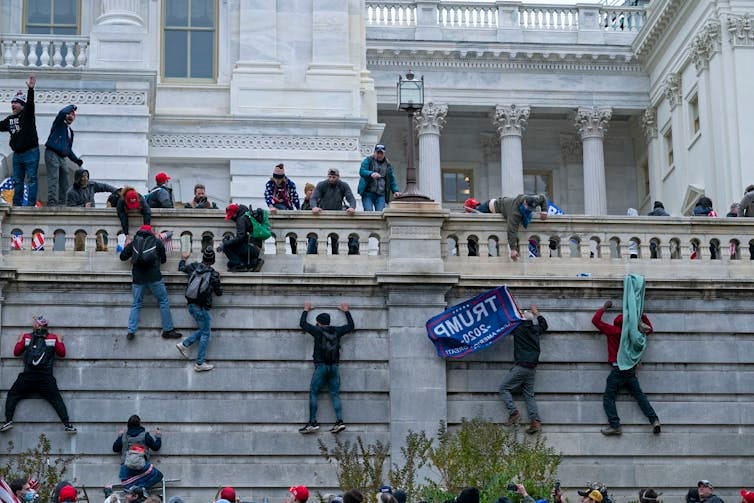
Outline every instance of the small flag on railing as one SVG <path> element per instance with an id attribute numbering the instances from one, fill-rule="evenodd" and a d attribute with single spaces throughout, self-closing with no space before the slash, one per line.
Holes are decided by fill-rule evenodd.
<path id="1" fill-rule="evenodd" d="M 44 233 L 40 232 L 33 233 L 32 244 L 32 251 L 44 251 L 45 240 Z"/>
<path id="2" fill-rule="evenodd" d="M 538 244 L 536 240 L 532 239 L 530 239 L 528 243 L 528 257 L 531 258 L 535 258 L 539 257 L 539 255 Z"/>
<path id="3" fill-rule="evenodd" d="M 171 231 L 164 231 L 160 233 L 159 232 L 158 237 L 164 244 L 166 253 L 173 253 L 173 247 L 172 238 L 173 232 Z"/>
<path id="4" fill-rule="evenodd" d="M 20 233 L 15 233 L 11 235 L 11 249 L 19 250 L 23 249 L 23 234 L 19 232 Z"/>

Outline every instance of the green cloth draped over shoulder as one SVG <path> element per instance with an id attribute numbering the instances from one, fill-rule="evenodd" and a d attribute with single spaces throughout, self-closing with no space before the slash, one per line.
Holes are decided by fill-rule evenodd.
<path id="1" fill-rule="evenodd" d="M 639 330 L 639 325 L 644 308 L 645 280 L 643 276 L 636 274 L 632 274 L 624 276 L 623 307 L 622 305 L 623 319 L 621 337 L 617 358 L 618 368 L 622 370 L 628 370 L 636 366 L 640 361 L 646 349 L 647 343 L 647 336 Z"/>

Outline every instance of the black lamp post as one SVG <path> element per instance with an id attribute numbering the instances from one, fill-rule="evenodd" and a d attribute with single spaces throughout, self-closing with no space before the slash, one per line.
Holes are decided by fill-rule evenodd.
<path id="1" fill-rule="evenodd" d="M 397 101 L 399 110 L 406 110 L 408 117 L 407 174 L 406 187 L 399 197 L 398 195 L 393 199 L 403 201 L 432 201 L 430 198 L 420 193 L 417 189 L 416 182 L 417 180 L 415 162 L 415 141 L 414 118 L 415 112 L 422 109 L 424 102 L 424 80 L 423 76 L 419 79 L 415 79 L 415 75 L 409 70 L 406 75 L 405 79 L 399 75 L 399 79 L 397 85 Z"/>

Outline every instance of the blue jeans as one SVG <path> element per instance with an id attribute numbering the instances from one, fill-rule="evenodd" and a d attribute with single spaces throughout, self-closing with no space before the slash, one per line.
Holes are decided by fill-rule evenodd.
<path id="1" fill-rule="evenodd" d="M 158 301 L 160 312 L 163 332 L 173 331 L 174 327 L 172 316 L 170 311 L 168 295 L 164 282 L 161 279 L 155 282 L 142 284 L 132 284 L 133 300 L 128 322 L 128 333 L 137 333 L 139 320 L 145 293 L 148 288 Z"/>
<path id="2" fill-rule="evenodd" d="M 311 380 L 309 406 L 310 410 L 309 419 L 310 424 L 316 422 L 318 403 L 318 394 L 320 390 L 324 385 L 328 386 L 337 421 L 342 421 L 342 407 L 339 395 L 340 387 L 340 380 L 338 364 L 329 365 L 322 363 L 315 363 L 315 369 Z"/>
<path id="3" fill-rule="evenodd" d="M 607 378 L 605 391 L 603 397 L 603 407 L 608 418 L 610 426 L 616 428 L 620 426 L 620 419 L 618 415 L 615 400 L 620 388 L 625 387 L 636 400 L 641 410 L 648 419 L 650 424 L 659 418 L 650 403 L 647 397 L 642 390 L 635 372 L 635 368 L 623 371 L 619 370 L 616 366 L 612 370 Z"/>
<path id="4" fill-rule="evenodd" d="M 376 211 L 380 212 L 383 211 L 386 205 L 386 199 L 384 194 L 380 195 L 373 193 L 369 192 L 365 192 L 361 195 L 362 199 L 362 203 L 364 211 Z"/>
<path id="5" fill-rule="evenodd" d="M 37 201 L 38 181 L 38 168 L 40 156 L 39 149 L 40 148 L 36 147 L 23 153 L 13 153 L 13 177 L 15 188 L 13 199 L 13 206 L 22 206 L 23 202 L 23 195 L 25 178 L 28 176 L 29 180 L 28 206 L 35 206 Z"/>
<path id="6" fill-rule="evenodd" d="M 199 329 L 181 343 L 188 348 L 198 340 L 199 342 L 199 348 L 196 363 L 201 364 L 205 362 L 206 351 L 210 337 L 211 321 L 211 316 L 210 312 L 207 308 L 199 306 L 195 304 L 188 304 L 188 310 L 197 323 Z"/>

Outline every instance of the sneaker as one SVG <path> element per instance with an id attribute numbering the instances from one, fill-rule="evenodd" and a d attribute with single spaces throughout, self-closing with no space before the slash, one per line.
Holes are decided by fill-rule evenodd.
<path id="1" fill-rule="evenodd" d="M 622 429 L 620 426 L 616 427 L 609 426 L 607 427 L 600 430 L 600 431 L 603 435 L 608 436 L 618 436 L 622 434 Z"/>
<path id="2" fill-rule="evenodd" d="M 537 433 L 541 431 L 541 422 L 538 420 L 535 420 L 531 421 L 530 426 L 526 429 L 526 433 L 529 434 L 533 434 Z"/>
<path id="3" fill-rule="evenodd" d="M 265 261 L 264 260 L 264 259 L 259 258 L 256 263 L 254 267 L 249 269 L 252 272 L 260 272 Z"/>
<path id="4" fill-rule="evenodd" d="M 517 410 L 515 410 L 511 413 L 510 413 L 509 417 L 506 423 L 507 426 L 513 426 L 519 423 L 520 419 L 520 412 Z"/>
<path id="5" fill-rule="evenodd" d="M 190 359 L 190 357 L 188 351 L 188 347 L 187 347 L 181 342 L 180 342 L 176 344 L 176 347 L 181 354 L 182 354 L 184 358 L 189 359 Z"/>
<path id="6" fill-rule="evenodd" d="M 73 424 L 69 423 L 68 423 L 64 425 L 64 431 L 67 433 L 73 434 L 77 433 L 77 429 L 76 428 Z"/>
<path id="7" fill-rule="evenodd" d="M 653 433 L 656 434 L 660 434 L 661 432 L 661 424 L 658 418 L 652 422 L 653 429 Z"/>
<path id="8" fill-rule="evenodd" d="M 339 420 L 331 427 L 330 432 L 334 434 L 336 434 L 346 429 L 346 426 L 342 420 Z"/>
<path id="9" fill-rule="evenodd" d="M 167 331 L 163 331 L 162 333 L 162 337 L 167 339 L 171 339 L 182 338 L 182 333 L 177 332 L 174 328 L 173 330 Z"/>
<path id="10" fill-rule="evenodd" d="M 12 420 L 4 423 L 0 428 L 0 432 L 5 432 L 13 428 L 14 424 Z"/>
<path id="11" fill-rule="evenodd" d="M 199 372 L 209 371 L 213 369 L 214 365 L 204 362 L 200 364 L 195 364 L 194 369 L 194 371 Z"/>
<path id="12" fill-rule="evenodd" d="M 298 430 L 300 434 L 301 433 L 304 434 L 308 434 L 316 432 L 320 429 L 318 423 L 314 422 L 309 422 L 311 423 L 308 423 L 303 427 Z"/>
<path id="13" fill-rule="evenodd" d="M 128 332 L 126 337 L 129 342 L 135 338 L 135 333 L 129 332 Z"/>

